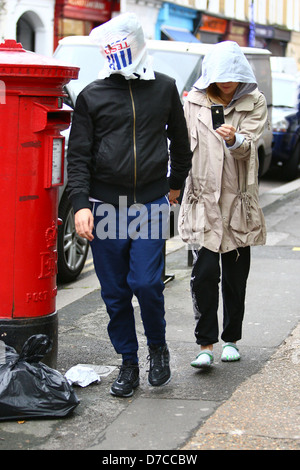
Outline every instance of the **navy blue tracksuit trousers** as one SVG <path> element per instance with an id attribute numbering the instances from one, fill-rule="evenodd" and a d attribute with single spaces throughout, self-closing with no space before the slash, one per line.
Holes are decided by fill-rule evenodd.
<path id="1" fill-rule="evenodd" d="M 91 244 L 94 261 L 95 270 L 101 286 L 101 294 L 106 306 L 110 319 L 108 326 L 108 332 L 112 343 L 117 353 L 122 355 L 123 361 L 128 360 L 138 363 L 138 343 L 136 334 L 134 312 L 132 304 L 133 294 L 137 297 L 139 303 L 141 316 L 148 345 L 165 345 L 165 332 L 166 326 L 163 290 L 164 285 L 161 279 L 164 261 L 163 250 L 168 225 L 169 207 L 169 200 L 165 196 L 145 205 L 117 206 L 96 202 L 93 209 L 94 219 L 94 239 Z"/>

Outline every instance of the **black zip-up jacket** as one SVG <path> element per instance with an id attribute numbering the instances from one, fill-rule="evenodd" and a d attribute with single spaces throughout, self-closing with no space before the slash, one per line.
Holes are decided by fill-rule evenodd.
<path id="1" fill-rule="evenodd" d="M 73 116 L 68 149 L 68 194 L 75 212 L 83 208 L 91 207 L 89 197 L 113 204 L 118 205 L 120 196 L 126 196 L 128 205 L 135 203 L 147 203 L 168 193 L 169 189 L 181 189 L 191 166 L 192 153 L 190 149 L 184 113 L 175 82 L 172 78 L 160 73 L 155 73 L 155 80 L 126 80 L 123 76 L 115 74 L 103 80 L 98 79 L 87 86 L 78 96 Z M 170 173 L 167 177 L 170 151 Z M 169 152 L 167 138 L 170 139 Z"/>

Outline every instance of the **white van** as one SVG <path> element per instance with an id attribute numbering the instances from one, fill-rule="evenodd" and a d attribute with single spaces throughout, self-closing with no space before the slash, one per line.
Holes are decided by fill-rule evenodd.
<path id="1" fill-rule="evenodd" d="M 176 82 L 182 101 L 201 73 L 203 58 L 213 46 L 212 44 L 194 43 L 187 43 L 171 41 L 148 40 L 147 47 L 150 55 L 153 59 L 153 69 L 173 77 Z M 73 109 L 79 93 L 86 85 L 97 78 L 99 71 L 103 68 L 104 60 L 97 45 L 91 43 L 88 36 L 74 36 L 61 39 L 54 55 L 55 59 L 80 67 L 78 80 L 72 80 L 66 86 L 67 97 L 66 101 Z M 79 238 L 75 233 L 75 228 L 72 222 L 74 216 L 63 187 L 60 194 L 59 216 L 64 222 L 60 227 L 58 239 L 58 279 L 62 281 L 71 281 L 80 273 L 84 264 L 88 247 L 83 239 Z M 269 119 L 271 123 L 272 96 L 272 88 L 270 62 L 270 52 L 262 49 L 250 48 L 242 48 L 253 70 L 258 82 L 260 90 L 265 94 L 269 109 Z M 267 126 L 258 148 L 260 165 L 260 176 L 266 173 L 270 165 L 272 154 L 272 131 L 271 126 Z M 73 246 L 69 241 L 73 240 Z M 66 142 L 68 135 L 66 131 Z"/>
<path id="2" fill-rule="evenodd" d="M 212 48 L 213 44 L 193 43 L 188 43 L 173 41 L 148 40 L 147 44 L 148 50 L 153 59 L 153 69 L 171 76 L 175 78 L 180 95 L 183 99 L 200 75 L 202 67 L 202 61 L 207 52 Z M 97 78 L 99 70 L 103 67 L 104 58 L 99 51 L 99 47 L 91 43 L 88 36 L 75 36 L 63 38 L 54 54 L 56 58 L 80 67 L 79 80 L 73 80 L 66 86 L 70 99 L 69 105 L 74 106 L 78 94 L 88 83 Z M 269 121 L 272 122 L 272 81 L 270 59 L 271 53 L 265 49 L 251 48 L 244 47 L 243 50 L 252 68 L 257 79 L 259 88 L 265 95 L 269 109 Z M 266 173 L 270 166 L 272 150 L 272 131 L 270 125 L 266 130 L 259 146 L 260 176 Z"/>

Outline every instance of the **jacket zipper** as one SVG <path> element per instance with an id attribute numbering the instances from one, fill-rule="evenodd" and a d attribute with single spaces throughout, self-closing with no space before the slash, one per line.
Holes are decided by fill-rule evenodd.
<path id="1" fill-rule="evenodd" d="M 131 84 L 129 81 L 129 88 L 132 106 L 133 114 L 133 138 L 134 158 L 134 203 L 136 203 L 136 192 L 137 174 L 137 162 L 136 143 L 136 116 L 135 105 L 132 90 Z"/>

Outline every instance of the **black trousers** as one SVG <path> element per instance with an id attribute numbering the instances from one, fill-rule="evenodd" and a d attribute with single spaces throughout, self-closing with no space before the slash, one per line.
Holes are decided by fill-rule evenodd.
<path id="1" fill-rule="evenodd" d="M 204 346 L 218 342 L 219 332 L 218 318 L 219 292 L 219 284 L 222 275 L 223 317 L 223 331 L 221 337 L 224 342 L 235 342 L 242 338 L 242 325 L 244 316 L 246 287 L 250 266 L 250 247 L 246 247 L 223 254 L 213 252 L 203 247 L 198 251 L 197 258 L 192 271 L 191 282 L 191 290 L 196 322 L 195 335 L 197 344 Z"/>

